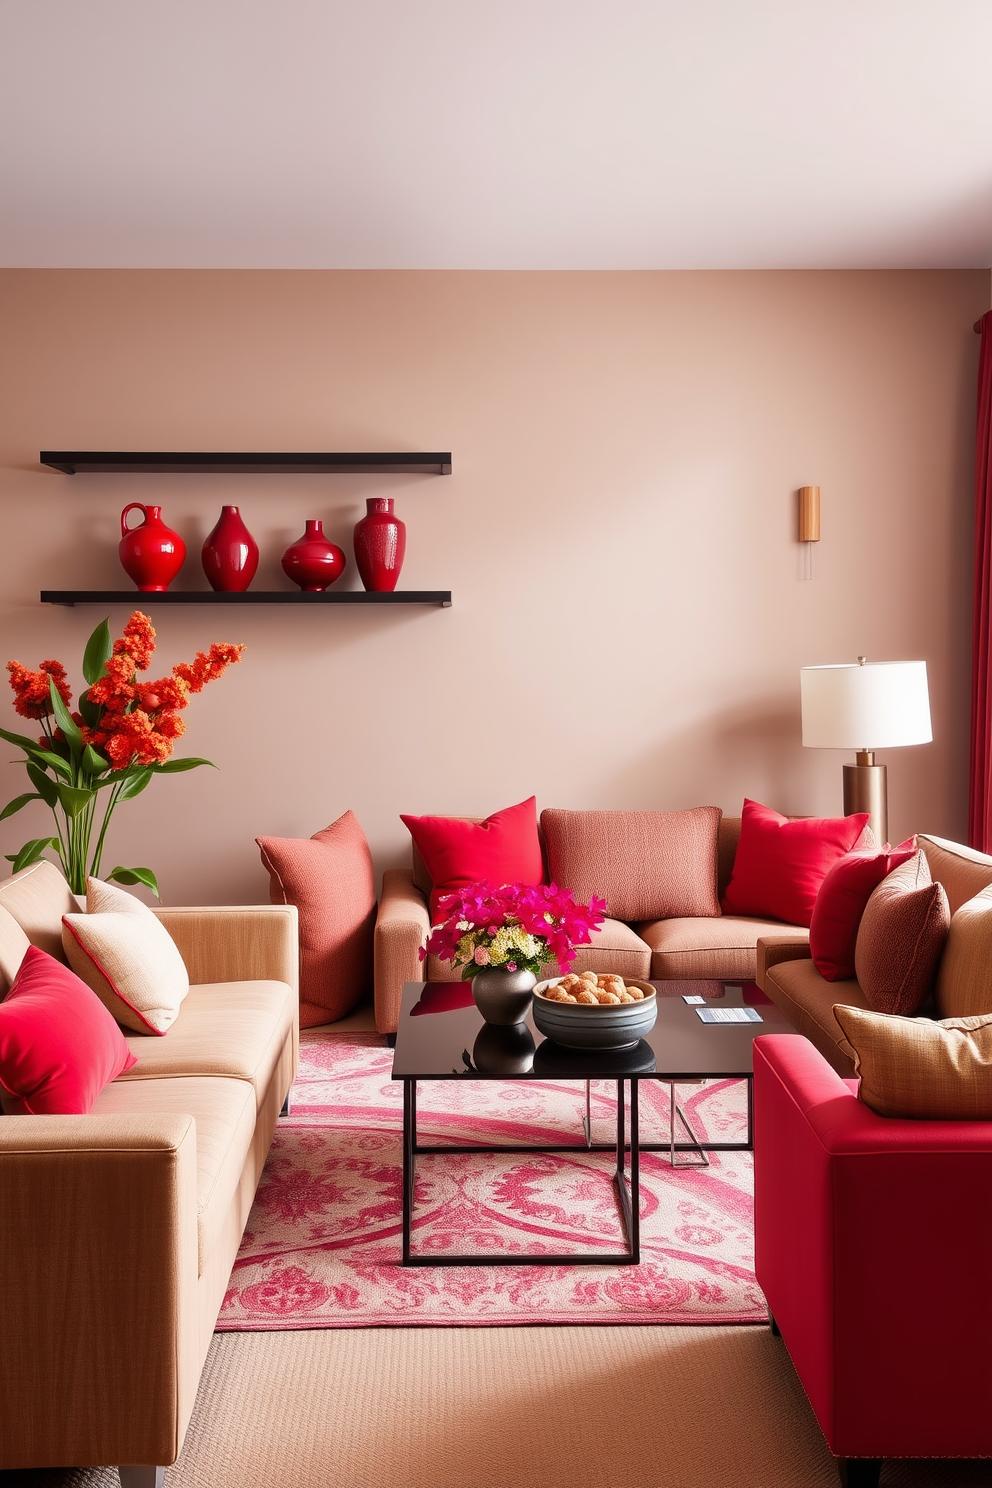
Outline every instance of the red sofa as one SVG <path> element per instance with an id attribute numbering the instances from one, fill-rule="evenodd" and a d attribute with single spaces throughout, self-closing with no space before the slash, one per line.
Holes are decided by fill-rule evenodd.
<path id="1" fill-rule="evenodd" d="M 879 1117 L 857 1099 L 857 1082 L 841 1078 L 806 1038 L 767 1036 L 755 1040 L 754 1079 L 755 1145 L 755 1265 L 776 1331 L 780 1332 L 845 1483 L 877 1485 L 881 1458 L 992 1457 L 992 1292 L 985 1282 L 992 1253 L 992 1122 L 904 1120 Z"/>

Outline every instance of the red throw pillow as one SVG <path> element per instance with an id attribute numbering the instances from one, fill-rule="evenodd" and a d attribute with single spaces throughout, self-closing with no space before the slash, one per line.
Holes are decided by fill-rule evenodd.
<path id="1" fill-rule="evenodd" d="M 96 1098 L 108 1083 L 137 1063 L 114 1019 L 92 990 L 69 968 L 33 945 L 29 947 L 8 993 L 0 1007 L 0 1084 L 18 1103 L 18 1109 L 28 1114 L 84 1114 L 90 1111 Z"/>
<path id="2" fill-rule="evenodd" d="M 912 857 L 917 850 L 915 836 L 888 852 L 859 851 L 850 853 L 835 863 L 824 878 L 817 896 L 810 924 L 811 958 L 823 978 L 831 982 L 853 978 L 855 974 L 855 948 L 862 917 L 871 893 L 891 871 Z"/>
<path id="3" fill-rule="evenodd" d="M 792 820 L 761 804 L 745 799 L 742 812 L 742 825 L 731 877 L 721 906 L 726 914 L 778 919 L 797 926 L 809 926 L 820 885 L 832 865 L 856 846 L 870 818 L 866 812 L 835 819 L 804 818 Z"/>
<path id="4" fill-rule="evenodd" d="M 299 917 L 300 965 L 300 1025 L 305 1028 L 333 1021 L 345 1016 L 373 985 L 373 944 L 376 904 L 372 858 L 363 829 L 351 810 L 309 839 L 255 838 L 264 864 L 270 874 L 270 902 L 296 904 Z"/>
<path id="5" fill-rule="evenodd" d="M 544 869 L 537 825 L 536 798 L 532 797 L 521 803 L 497 812 L 480 823 L 460 818 L 401 816 L 423 858 L 433 885 L 430 898 L 431 915 L 434 920 L 440 897 L 473 883 L 487 880 L 498 886 L 510 883 L 541 884 L 544 880 Z"/>

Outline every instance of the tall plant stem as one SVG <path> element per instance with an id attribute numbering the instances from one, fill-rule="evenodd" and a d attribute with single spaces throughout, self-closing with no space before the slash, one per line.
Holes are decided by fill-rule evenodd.
<path id="1" fill-rule="evenodd" d="M 92 876 L 98 877 L 106 833 L 112 813 L 117 803 L 119 793 L 124 780 L 110 788 L 108 804 L 103 819 L 99 835 L 92 859 L 90 871 Z"/>

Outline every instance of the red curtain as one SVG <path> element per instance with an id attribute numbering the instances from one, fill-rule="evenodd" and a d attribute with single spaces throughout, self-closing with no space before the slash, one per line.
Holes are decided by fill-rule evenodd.
<path id="1" fill-rule="evenodd" d="M 992 664 L 992 311 L 988 311 L 974 327 L 981 335 L 978 386 L 975 505 L 975 555 L 971 743 L 969 809 L 969 845 L 983 852 L 992 852 L 992 688 L 989 681 Z"/>

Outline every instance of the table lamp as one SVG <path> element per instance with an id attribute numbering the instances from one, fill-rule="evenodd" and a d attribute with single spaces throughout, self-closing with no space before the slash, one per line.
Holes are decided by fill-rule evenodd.
<path id="1" fill-rule="evenodd" d="M 862 656 L 857 663 L 804 667 L 800 670 L 803 743 L 805 747 L 856 750 L 856 763 L 843 766 L 843 813 L 869 812 L 871 829 L 880 847 L 888 841 L 886 765 L 875 764 L 874 750 L 925 743 L 932 739 L 926 667 L 925 661 L 870 663 Z"/>

